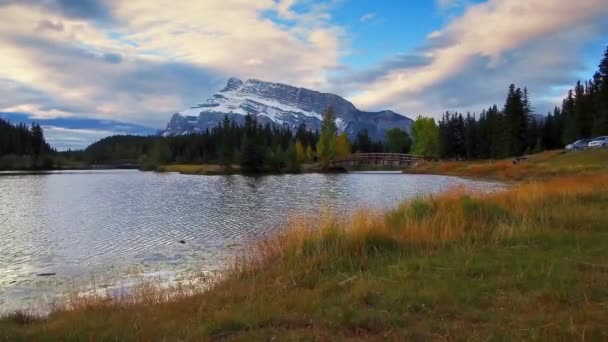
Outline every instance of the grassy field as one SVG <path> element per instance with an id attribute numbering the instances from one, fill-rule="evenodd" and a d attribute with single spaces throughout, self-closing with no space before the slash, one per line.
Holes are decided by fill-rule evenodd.
<path id="1" fill-rule="evenodd" d="M 293 220 L 282 233 L 257 244 L 239 258 L 228 273 L 205 293 L 172 297 L 151 290 L 135 293 L 130 298 L 75 301 L 69 310 L 59 310 L 45 319 L 34 319 L 24 314 L 15 314 L 0 320 L 0 340 L 198 340 L 219 339 L 249 341 L 254 340 L 404 340 L 608 340 L 608 179 L 603 151 L 591 151 L 580 154 L 547 153 L 533 157 L 525 168 L 541 181 L 521 182 L 503 192 L 481 195 L 454 188 L 440 195 L 409 201 L 388 212 L 361 211 L 350 217 L 328 217 L 312 220 Z M 484 176 L 514 179 L 508 165 L 499 172 L 478 172 Z M 554 177 L 542 165 L 553 165 L 560 168 Z M 480 164 L 466 163 L 462 168 Z M 587 174 L 566 175 L 583 171 Z"/>
<path id="2" fill-rule="evenodd" d="M 551 151 L 529 156 L 528 159 L 517 164 L 513 164 L 514 158 L 496 161 L 448 162 L 443 161 L 435 162 L 421 161 L 413 168 L 405 170 L 405 172 L 412 173 L 441 174 L 472 177 L 490 178 L 506 180 L 523 180 L 540 179 L 557 176 L 598 172 L 608 172 L 608 149 L 566 152 L 564 151 Z"/>

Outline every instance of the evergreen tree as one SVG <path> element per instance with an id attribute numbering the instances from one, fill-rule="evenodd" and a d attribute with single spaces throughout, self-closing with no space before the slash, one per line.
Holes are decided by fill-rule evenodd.
<path id="1" fill-rule="evenodd" d="M 608 135 L 608 46 L 600 63 L 596 81 L 597 89 L 596 101 L 597 105 L 597 127 L 595 131 L 597 135 Z"/>
<path id="2" fill-rule="evenodd" d="M 569 90 L 567 98 L 562 101 L 562 107 L 561 112 L 563 116 L 564 124 L 564 129 L 563 133 L 562 142 L 564 145 L 574 141 L 578 139 L 579 137 L 577 126 L 577 122 L 576 117 L 574 111 L 574 98 L 572 90 Z"/>
<path id="3" fill-rule="evenodd" d="M 472 159 L 477 158 L 477 146 L 480 142 L 478 140 L 477 123 L 474 116 L 469 113 L 467 113 L 465 124 L 465 155 L 467 159 Z"/>
<path id="4" fill-rule="evenodd" d="M 231 122 L 227 115 L 225 115 L 223 120 L 219 125 L 221 132 L 221 141 L 220 164 L 226 169 L 231 169 L 233 161 L 235 150 L 234 146 L 235 140 L 233 136 L 232 131 L 233 127 Z"/>
<path id="5" fill-rule="evenodd" d="M 411 140 L 409 136 L 406 132 L 399 128 L 393 128 L 386 131 L 386 146 L 387 152 L 392 153 L 409 153 L 411 146 Z"/>
<path id="6" fill-rule="evenodd" d="M 514 84 L 510 84 L 509 89 L 503 112 L 504 113 L 507 130 L 507 140 L 508 156 L 518 156 L 523 154 L 528 146 L 527 135 L 528 117 L 526 111 L 526 106 L 523 100 L 523 95 L 520 88 L 516 89 Z"/>
<path id="7" fill-rule="evenodd" d="M 241 168 L 244 173 L 258 173 L 263 171 L 264 161 L 264 146 L 262 142 L 262 138 L 259 132 L 261 129 L 258 125 L 256 120 L 250 114 L 245 117 L 244 129 L 243 127 L 244 135 L 241 151 Z"/>
<path id="8" fill-rule="evenodd" d="M 356 138 L 354 146 L 354 149 L 356 153 L 367 153 L 372 152 L 373 148 L 373 144 L 370 137 L 369 136 L 367 129 L 363 129 L 362 131 L 358 132 Z"/>

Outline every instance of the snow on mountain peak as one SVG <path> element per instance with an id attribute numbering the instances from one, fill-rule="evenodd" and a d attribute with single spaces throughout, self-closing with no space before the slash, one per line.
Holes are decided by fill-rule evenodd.
<path id="1" fill-rule="evenodd" d="M 324 93 L 279 83 L 272 83 L 250 78 L 244 82 L 236 77 L 231 77 L 224 88 L 201 104 L 175 114 L 168 124 L 164 135 L 176 135 L 191 132 L 200 132 L 216 125 L 223 117 L 227 115 L 238 123 L 242 123 L 246 114 L 254 115 L 263 125 L 267 123 L 285 125 L 294 128 L 303 123 L 313 130 L 320 129 L 322 114 L 329 106 L 333 107 L 337 117 L 336 121 L 341 131 L 346 131 L 349 136 L 354 136 L 362 129 L 368 129 L 371 136 L 377 139 L 383 139 L 386 128 L 398 127 L 408 130 L 411 124 L 411 120 L 403 116 L 388 111 L 373 113 L 360 111 L 351 103 L 339 96 L 332 94 Z"/>

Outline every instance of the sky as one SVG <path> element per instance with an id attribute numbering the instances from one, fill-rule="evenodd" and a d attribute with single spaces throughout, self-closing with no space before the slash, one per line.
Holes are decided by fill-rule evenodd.
<path id="1" fill-rule="evenodd" d="M 560 102 L 567 90 L 577 81 L 591 78 L 608 43 L 608 0 L 391 0 L 379 1 L 357 0 L 155 0 L 0 0 L 0 116 L 16 121 L 37 121 L 42 124 L 50 142 L 59 149 L 80 148 L 104 136 L 122 133 L 151 134 L 164 127 L 172 114 L 201 102 L 223 87 L 229 77 L 254 78 L 335 93 L 351 101 L 362 110 L 392 110 L 412 118 L 421 115 L 439 117 L 445 110 L 478 112 L 495 103 L 502 106 L 509 83 L 528 88 L 537 112 L 543 114 Z"/>

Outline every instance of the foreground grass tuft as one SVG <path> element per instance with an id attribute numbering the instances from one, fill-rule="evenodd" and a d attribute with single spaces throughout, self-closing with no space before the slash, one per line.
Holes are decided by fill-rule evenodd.
<path id="1" fill-rule="evenodd" d="M 608 174 L 599 173 L 583 176 L 565 176 L 516 185 L 504 192 L 480 195 L 457 189 L 436 196 L 413 199 L 386 213 L 364 210 L 349 217 L 325 217 L 315 220 L 295 219 L 280 233 L 258 243 L 236 260 L 229 273 L 205 292 L 158 300 L 149 293 L 150 301 L 115 299 L 96 305 L 78 306 L 57 312 L 42 320 L 27 320 L 10 317 L 0 321 L 0 339 L 15 340 L 47 339 L 102 340 L 198 340 L 202 339 L 251 340 L 360 340 L 365 339 L 470 340 L 608 340 Z"/>

